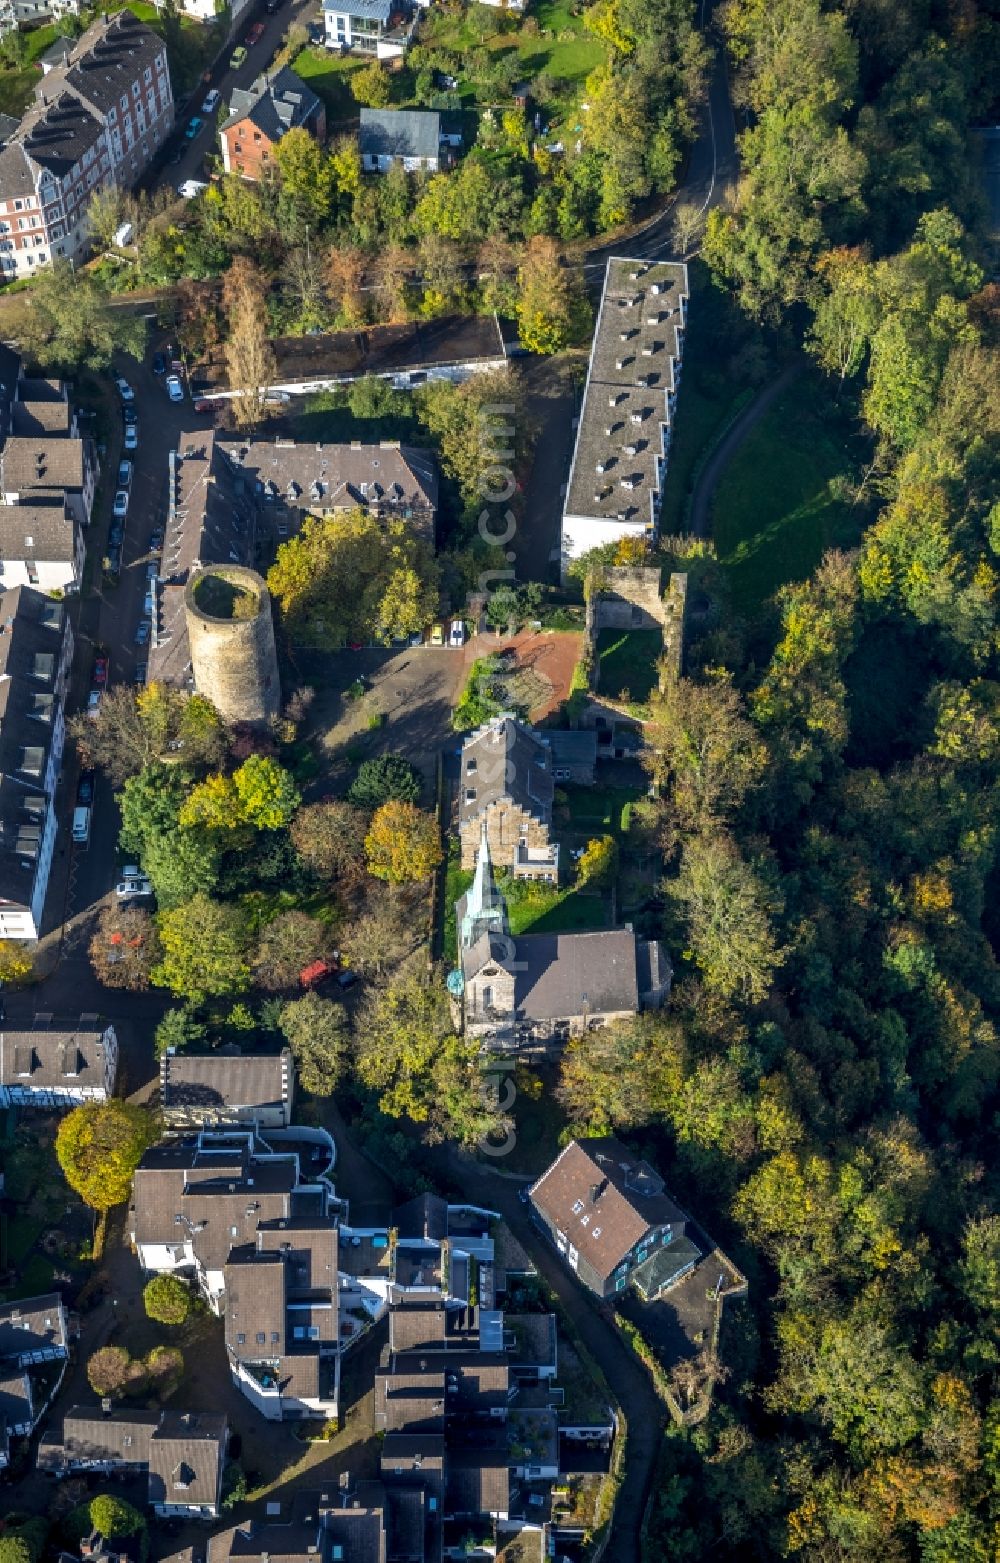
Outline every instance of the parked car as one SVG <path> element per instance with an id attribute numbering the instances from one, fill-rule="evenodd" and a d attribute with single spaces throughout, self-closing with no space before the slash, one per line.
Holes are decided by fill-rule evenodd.
<path id="1" fill-rule="evenodd" d="M 185 139 L 192 141 L 197 137 L 203 128 L 204 122 L 200 117 L 194 116 L 188 124 L 184 132 Z"/>
<path id="2" fill-rule="evenodd" d="M 201 111 L 204 115 L 208 116 L 214 113 L 220 101 L 221 95 L 220 90 L 212 88 L 206 96 L 202 104 Z"/>
<path id="3" fill-rule="evenodd" d="M 77 805 L 91 805 L 93 801 L 95 780 L 95 773 L 91 770 L 86 770 L 81 772 L 78 780 L 76 798 Z"/>
<path id="4" fill-rule="evenodd" d="M 89 691 L 87 700 L 86 713 L 87 717 L 91 719 L 96 719 L 99 714 L 103 699 L 104 691 L 100 688 L 94 688 Z"/>
<path id="5" fill-rule="evenodd" d="M 151 624 L 149 618 L 143 618 L 139 622 L 136 628 L 134 639 L 136 645 L 142 646 L 148 642 L 151 630 Z"/>
<path id="6" fill-rule="evenodd" d="M 182 182 L 178 187 L 178 195 L 184 199 L 189 200 L 209 189 L 207 182 L 191 178 Z"/>
<path id="7" fill-rule="evenodd" d="M 147 678 L 147 663 L 143 661 L 135 664 L 133 675 L 133 682 L 136 687 L 142 687 L 146 684 Z"/>
<path id="8" fill-rule="evenodd" d="M 184 160 L 187 150 L 183 141 L 180 141 L 169 159 L 170 165 L 178 165 Z"/>
<path id="9" fill-rule="evenodd" d="M 113 505 L 113 514 L 115 518 L 124 520 L 127 515 L 129 502 L 129 494 L 127 490 L 123 489 L 119 489 L 115 495 Z"/>
<path id="10" fill-rule="evenodd" d="M 242 45 L 238 45 L 233 51 L 230 57 L 229 66 L 230 70 L 237 70 L 244 64 L 247 58 L 247 49 Z"/>
<path id="11" fill-rule="evenodd" d="M 105 686 L 108 682 L 109 666 L 109 659 L 107 653 L 97 653 L 94 658 L 91 677 L 92 683 L 95 687 Z"/>
<path id="12" fill-rule="evenodd" d="M 200 398 L 193 403 L 195 412 L 203 414 L 212 412 L 213 408 L 213 403 L 209 400 L 204 398 Z"/>
<path id="13" fill-rule="evenodd" d="M 115 376 L 115 384 L 121 398 L 124 403 L 129 403 L 134 401 L 135 394 L 134 390 L 128 382 L 121 376 Z"/>
<path id="14" fill-rule="evenodd" d="M 443 646 L 445 643 L 445 633 L 443 624 L 436 624 L 431 628 L 430 641 L 431 646 Z"/>
<path id="15" fill-rule="evenodd" d="M 130 487 L 133 474 L 133 465 L 131 461 L 127 459 L 122 459 L 119 465 L 117 482 L 119 489 L 126 489 Z"/>
<path id="16" fill-rule="evenodd" d="M 74 808 L 72 823 L 72 838 L 74 843 L 84 845 L 89 843 L 91 823 L 91 806 L 78 806 Z"/>
<path id="17" fill-rule="evenodd" d="M 335 980 L 337 985 L 341 990 L 346 991 L 355 985 L 359 979 L 357 975 L 353 970 L 345 969 L 338 973 Z"/>
<path id="18" fill-rule="evenodd" d="M 153 895 L 153 885 L 148 876 L 141 874 L 125 876 L 116 884 L 115 891 L 116 897 L 120 900 L 126 900 Z"/>
<path id="19" fill-rule="evenodd" d="M 176 374 L 170 374 L 166 380 L 166 386 L 169 399 L 174 403 L 179 403 L 184 401 L 184 392 L 182 384 L 179 378 Z"/>
<path id="20" fill-rule="evenodd" d="M 460 619 L 456 619 L 451 622 L 449 635 L 449 645 L 452 647 L 460 647 L 464 646 L 466 639 L 466 630 L 464 622 Z"/>
<path id="21" fill-rule="evenodd" d="M 134 423 L 129 425 L 125 428 L 123 447 L 126 451 L 133 452 L 137 450 L 139 442 L 138 437 L 138 425 Z"/>
<path id="22" fill-rule="evenodd" d="M 123 409 L 123 421 L 126 428 L 137 425 L 138 421 L 138 415 L 136 409 L 132 406 L 126 405 Z"/>
<path id="23" fill-rule="evenodd" d="M 163 352 L 157 352 L 153 355 L 152 364 L 152 372 L 157 376 L 163 376 L 166 372 L 166 360 Z"/>
<path id="24" fill-rule="evenodd" d="M 146 566 L 146 580 L 151 583 L 159 578 L 159 564 L 151 560 Z"/>
<path id="25" fill-rule="evenodd" d="M 151 552 L 157 552 L 162 549 L 164 540 L 164 535 L 161 528 L 155 528 L 151 535 L 149 542 L 149 547 Z"/>
<path id="26" fill-rule="evenodd" d="M 143 611 L 148 617 L 153 614 L 155 605 L 152 587 L 150 586 L 147 590 L 144 598 Z"/>
<path id="27" fill-rule="evenodd" d="M 255 45 L 263 38 L 266 29 L 263 23 L 257 21 L 249 30 L 247 36 L 247 44 L 251 47 Z"/>

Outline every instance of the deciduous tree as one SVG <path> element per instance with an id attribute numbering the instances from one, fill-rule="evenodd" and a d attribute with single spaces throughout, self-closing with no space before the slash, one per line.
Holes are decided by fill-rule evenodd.
<path id="1" fill-rule="evenodd" d="M 128 1198 L 135 1169 L 145 1151 L 157 1138 L 158 1126 L 155 1117 L 145 1109 L 112 1097 L 106 1102 L 82 1105 L 69 1112 L 60 1122 L 55 1144 L 57 1160 L 69 1184 L 89 1206 L 99 1211 L 110 1209 Z"/>
<path id="2" fill-rule="evenodd" d="M 291 824 L 291 837 L 297 853 L 310 870 L 323 879 L 339 881 L 349 887 L 359 883 L 364 873 L 364 839 L 366 821 L 361 809 L 337 800 L 327 800 L 299 808 Z"/>
<path id="3" fill-rule="evenodd" d="M 422 788 L 422 779 L 415 766 L 401 754 L 387 753 L 363 761 L 349 790 L 349 800 L 359 809 L 374 810 L 390 800 L 418 803 Z"/>
<path id="4" fill-rule="evenodd" d="M 537 235 L 530 240 L 518 274 L 517 322 L 520 342 L 527 351 L 546 354 L 559 352 L 581 340 L 590 324 L 591 316 L 580 274 L 563 266 L 555 240 Z"/>
<path id="5" fill-rule="evenodd" d="M 409 803 L 393 800 L 381 806 L 374 815 L 365 840 L 368 869 L 371 874 L 392 884 L 401 884 L 426 878 L 443 859 L 437 820 Z"/>
<path id="6" fill-rule="evenodd" d="M 317 961 L 325 960 L 331 955 L 332 937 L 330 926 L 300 910 L 289 910 L 278 915 L 262 929 L 253 971 L 257 982 L 263 988 L 277 992 L 296 987 L 303 970 Z"/>
<path id="7" fill-rule="evenodd" d="M 312 992 L 285 1005 L 280 1015 L 280 1028 L 291 1049 L 300 1081 L 304 1089 L 317 1096 L 331 1096 L 340 1083 L 345 1069 L 349 1035 L 346 1013 L 342 1005 Z"/>
<path id="8" fill-rule="evenodd" d="M 192 1299 L 189 1288 L 179 1276 L 168 1274 L 154 1276 L 143 1289 L 143 1302 L 147 1317 L 162 1324 L 175 1326 L 185 1323 L 191 1311 Z"/>
<path id="9" fill-rule="evenodd" d="M 186 902 L 158 916 L 158 924 L 164 957 L 150 976 L 155 985 L 168 988 L 177 996 L 199 1004 L 209 997 L 235 994 L 245 991 L 250 983 L 250 932 L 245 918 L 239 908 L 219 902 L 199 893 Z"/>
<path id="10" fill-rule="evenodd" d="M 89 945 L 90 960 L 96 976 L 106 987 L 142 992 L 149 987 L 152 968 L 158 962 L 161 952 L 156 926 L 150 911 L 136 906 L 115 902 L 102 906 L 97 930 Z"/>
<path id="11" fill-rule="evenodd" d="M 45 369 L 73 373 L 86 369 L 106 371 L 115 355 L 123 352 L 142 359 L 146 329 L 144 318 L 133 312 L 113 308 L 109 296 L 96 276 L 84 271 L 74 271 L 68 261 L 54 260 L 51 265 L 38 269 L 30 292 L 8 320 L 4 329 L 16 339 L 25 353 Z"/>
<path id="12" fill-rule="evenodd" d="M 678 880 L 668 882 L 668 890 L 685 910 L 693 958 L 707 985 L 725 996 L 739 995 L 750 1001 L 759 1001 L 767 994 L 774 971 L 783 959 L 772 925 L 772 916 L 780 903 L 775 893 L 743 858 L 732 840 L 720 833 L 713 836 L 692 838 L 684 848 Z"/>

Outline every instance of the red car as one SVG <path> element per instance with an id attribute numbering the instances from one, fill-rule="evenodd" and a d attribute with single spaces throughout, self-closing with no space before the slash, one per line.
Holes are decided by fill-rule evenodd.
<path id="1" fill-rule="evenodd" d="M 205 399 L 199 399 L 194 402 L 194 411 L 198 413 L 207 413 L 212 411 L 212 402 Z"/>
<path id="2" fill-rule="evenodd" d="M 253 25 L 248 32 L 247 37 L 247 41 L 248 45 L 252 46 L 259 42 L 264 35 L 265 31 L 265 27 L 263 23 L 258 22 Z"/>
<path id="3" fill-rule="evenodd" d="M 109 657 L 104 654 L 98 654 L 94 659 L 92 670 L 92 682 L 95 687 L 100 687 L 107 684 L 109 671 Z"/>

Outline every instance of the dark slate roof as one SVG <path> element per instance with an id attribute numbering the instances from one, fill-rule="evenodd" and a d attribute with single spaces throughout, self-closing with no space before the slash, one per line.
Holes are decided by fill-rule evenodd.
<path id="1" fill-rule="evenodd" d="M 495 1437 L 489 1438 L 484 1435 L 476 1444 L 449 1442 L 446 1467 L 446 1503 L 449 1512 L 459 1515 L 475 1515 L 502 1514 L 508 1512 L 510 1504 L 510 1482 L 506 1434 L 498 1431 Z"/>
<path id="2" fill-rule="evenodd" d="M 20 121 L 17 117 L 4 113 L 0 113 L 0 145 L 6 145 L 19 128 Z"/>
<path id="3" fill-rule="evenodd" d="M 11 201 L 18 198 L 33 197 L 35 188 L 35 175 L 24 149 L 18 142 L 11 142 L 0 149 L 0 201 Z"/>
<path id="4" fill-rule="evenodd" d="M 587 764 L 592 765 L 596 764 L 597 752 L 597 736 L 595 728 L 573 730 L 545 729 L 543 737 L 550 744 L 554 766 Z"/>
<path id="5" fill-rule="evenodd" d="M 59 438 L 51 433 L 40 435 L 9 437 L 0 456 L 0 470 L 4 492 L 23 493 L 35 490 L 82 489 L 85 465 L 83 438 Z"/>
<path id="6" fill-rule="evenodd" d="M 323 0 L 323 10 L 335 13 L 343 13 L 355 18 L 388 22 L 392 11 L 392 0 Z"/>
<path id="7" fill-rule="evenodd" d="M 58 95 L 30 109 L 21 124 L 18 135 L 20 144 L 33 163 L 48 170 L 55 178 L 63 178 L 91 149 L 96 147 L 103 134 L 103 125 L 91 109 L 70 92 L 61 90 Z M 56 72 L 49 79 L 54 89 Z"/>
<path id="8" fill-rule="evenodd" d="M 37 1350 L 67 1349 L 66 1315 L 60 1294 L 52 1293 L 0 1306 L 0 1359 L 17 1361 L 23 1356 Z"/>
<path id="9" fill-rule="evenodd" d="M 443 1198 L 426 1193 L 413 1198 L 396 1209 L 394 1221 L 399 1238 L 423 1238 L 439 1242 L 448 1236 L 448 1203 Z"/>
<path id="10" fill-rule="evenodd" d="M 174 1411 L 168 1409 L 161 1414 L 162 1418 L 149 1442 L 149 1502 L 200 1505 L 213 1505 L 217 1502 L 227 1441 L 227 1422 L 224 1414 Z"/>
<path id="11" fill-rule="evenodd" d="M 229 116 L 222 126 L 224 130 L 248 119 L 271 141 L 277 141 L 291 129 L 304 126 L 321 111 L 322 106 L 319 98 L 294 71 L 286 66 L 274 72 L 262 74 L 248 89 L 235 88 L 232 95 Z"/>
<path id="12" fill-rule="evenodd" d="M 461 756 L 460 821 L 476 819 L 486 808 L 508 798 L 548 825 L 551 821 L 554 789 L 551 752 L 534 730 L 509 713 L 503 713 L 475 731 L 464 743 Z"/>
<path id="13" fill-rule="evenodd" d="M 65 37 L 58 37 L 39 58 L 38 62 L 40 66 L 52 69 L 66 64 L 71 56 L 74 48 L 74 39 Z"/>
<path id="14" fill-rule="evenodd" d="M 395 1433 L 386 1435 L 381 1448 L 381 1477 L 388 1484 L 401 1481 L 411 1484 L 416 1476 L 431 1492 L 442 1492 L 445 1452 L 443 1435 L 431 1433 Z"/>
<path id="15" fill-rule="evenodd" d="M 11 505 L 0 505 L 0 561 L 71 562 L 75 559 L 76 522 L 67 513 L 64 497 Z"/>
<path id="16" fill-rule="evenodd" d="M 233 1252 L 225 1269 L 226 1302 L 225 1333 L 227 1347 L 238 1359 L 251 1361 L 282 1356 L 286 1350 L 286 1266 L 279 1253 L 259 1254 L 253 1249 L 242 1248 Z"/>
<path id="17" fill-rule="evenodd" d="M 185 1051 L 165 1054 L 161 1060 L 161 1106 L 167 1114 L 173 1109 L 201 1113 L 208 1119 L 224 1118 L 235 1113 L 287 1105 L 292 1091 L 293 1073 L 290 1049 L 284 1049 L 280 1054 L 272 1056 L 214 1053 L 200 1057 Z"/>
<path id="18" fill-rule="evenodd" d="M 662 1179 L 649 1164 L 626 1149 L 618 1140 L 610 1137 L 571 1142 L 530 1189 L 531 1201 L 545 1218 L 563 1232 L 597 1274 L 606 1279 L 651 1227 L 669 1224 L 683 1233 L 687 1217 L 665 1192 Z"/>
<path id="19" fill-rule="evenodd" d="M 69 1030 L 0 1031 L 0 1083 L 10 1087 L 44 1090 L 54 1087 L 83 1088 L 102 1087 L 105 1083 L 105 1028 L 88 1027 Z"/>
<path id="20" fill-rule="evenodd" d="M 432 1365 L 423 1366 L 418 1363 L 414 1372 L 389 1370 L 377 1373 L 375 1380 L 375 1425 L 377 1430 L 390 1433 L 405 1432 L 444 1432 L 446 1377 L 445 1360 L 437 1354 Z"/>
<path id="21" fill-rule="evenodd" d="M 437 111 L 417 110 L 397 110 L 362 108 L 360 114 L 359 148 L 362 155 L 422 158 L 438 158 L 440 146 L 440 115 Z"/>
<path id="22" fill-rule="evenodd" d="M 262 493 L 300 509 L 332 510 L 366 504 L 405 513 L 409 509 L 435 509 L 438 501 L 438 481 L 434 458 L 429 451 L 388 440 L 377 444 L 321 444 L 278 439 L 218 442 L 234 476 L 246 480 Z"/>
<path id="23" fill-rule="evenodd" d="M 555 1020 L 585 1013 L 638 1012 L 639 992 L 637 973 L 637 937 L 630 928 L 584 933 L 523 935 L 516 939 L 515 982 L 515 1016 L 530 1021 Z"/>
<path id="24" fill-rule="evenodd" d="M 116 106 L 123 94 L 137 79 L 141 81 L 145 68 L 152 65 L 167 50 L 163 39 L 127 9 L 99 17 L 81 36 L 66 67 L 58 68 L 42 79 L 38 92 L 44 92 L 47 83 L 57 79 L 103 116 Z"/>

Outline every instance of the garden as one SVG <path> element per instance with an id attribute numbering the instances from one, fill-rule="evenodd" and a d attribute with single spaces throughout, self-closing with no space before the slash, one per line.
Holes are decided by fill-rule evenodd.
<path id="1" fill-rule="evenodd" d="M 658 683 L 658 662 L 663 650 L 661 630 L 632 630 L 602 629 L 598 636 L 599 677 L 598 686 L 601 692 L 625 704 L 645 702 Z"/>
<path id="2" fill-rule="evenodd" d="M 7 1301 L 43 1294 L 62 1284 L 76 1285 L 84 1280 L 89 1270 L 92 1252 L 93 1215 L 74 1192 L 67 1187 L 53 1153 L 56 1121 L 34 1112 L 23 1117 L 0 1150 L 4 1180 L 4 1209 L 0 1214 L 0 1290 Z"/>

